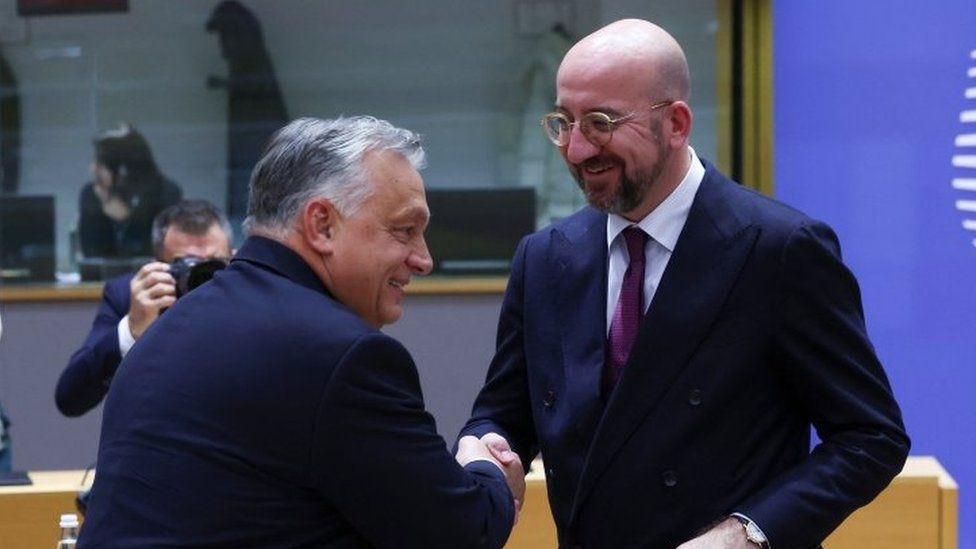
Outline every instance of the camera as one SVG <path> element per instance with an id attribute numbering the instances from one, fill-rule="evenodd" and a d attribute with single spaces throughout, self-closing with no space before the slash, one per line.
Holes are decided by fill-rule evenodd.
<path id="1" fill-rule="evenodd" d="M 176 297 L 179 298 L 197 287 L 210 280 L 217 271 L 224 269 L 227 265 L 227 260 L 216 258 L 208 259 L 195 256 L 184 256 L 175 259 L 170 265 L 170 272 L 176 283 Z"/>

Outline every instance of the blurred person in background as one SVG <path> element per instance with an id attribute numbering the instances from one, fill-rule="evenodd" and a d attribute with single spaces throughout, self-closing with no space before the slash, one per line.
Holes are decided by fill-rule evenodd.
<path id="1" fill-rule="evenodd" d="M 80 248 L 83 256 L 111 258 L 149 256 L 153 253 L 150 238 L 152 221 L 160 211 L 179 200 L 182 194 L 180 187 L 161 173 L 145 138 L 129 124 L 124 123 L 116 128 L 105 132 L 94 140 L 94 156 L 91 166 L 92 180 L 83 187 L 80 196 L 78 230 Z"/>

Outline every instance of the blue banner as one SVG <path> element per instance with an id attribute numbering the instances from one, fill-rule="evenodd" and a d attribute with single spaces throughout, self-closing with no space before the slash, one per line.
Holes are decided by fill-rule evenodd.
<path id="1" fill-rule="evenodd" d="M 777 198 L 831 224 L 839 234 L 846 262 L 860 280 L 869 333 L 887 370 L 913 442 L 912 455 L 935 455 L 960 485 L 960 548 L 976 548 L 976 387 L 976 4 L 971 0 L 861 2 L 822 0 L 815 2 L 774 1 L 775 193 Z"/>

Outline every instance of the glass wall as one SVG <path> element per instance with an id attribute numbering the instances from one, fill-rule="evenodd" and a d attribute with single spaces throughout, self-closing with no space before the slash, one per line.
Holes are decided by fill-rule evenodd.
<path id="1" fill-rule="evenodd" d="M 148 211 L 172 198 L 173 183 L 185 197 L 208 199 L 227 210 L 238 231 L 245 210 L 247 174 L 268 134 L 291 117 L 372 114 L 423 134 L 428 154 L 428 167 L 423 174 L 429 189 L 468 189 L 474 194 L 507 189 L 487 201 L 449 195 L 441 201 L 466 215 L 490 215 L 490 223 L 527 230 L 574 211 L 583 201 L 556 151 L 542 135 L 537 121 L 553 104 L 555 71 L 562 54 L 575 39 L 623 16 L 655 20 L 675 35 L 687 52 L 693 76 L 694 146 L 701 157 L 716 159 L 718 145 L 716 107 L 719 26 L 715 0 L 501 0 L 490 2 L 425 1 L 417 3 L 359 0 L 257 0 L 243 1 L 165 0 L 93 1 L 96 12 L 84 13 L 85 0 L 63 2 L 71 12 L 27 16 L 34 1 L 0 0 L 0 41 L 2 104 L 0 151 L 4 172 L 0 233 L 2 284 L 53 278 L 53 270 L 30 265 L 44 261 L 53 239 L 54 266 L 61 280 L 78 280 L 78 271 L 94 258 L 114 255 L 94 247 L 81 219 L 86 207 L 105 215 L 112 208 L 97 191 L 99 173 L 92 173 L 96 137 L 128 135 L 133 129 L 143 136 L 163 178 L 152 184 L 169 190 L 141 195 L 137 205 Z M 531 189 L 535 207 L 506 209 L 505 200 L 525 201 L 525 194 L 508 192 L 518 188 Z M 117 222 L 107 238 L 125 239 Z M 485 212 L 478 204 L 494 204 L 504 213 Z M 142 255 L 137 245 L 118 255 Z M 502 215 L 529 217 L 509 223 Z M 57 2 L 38 3 L 57 11 Z M 435 209 L 432 230 L 439 220 Z"/>

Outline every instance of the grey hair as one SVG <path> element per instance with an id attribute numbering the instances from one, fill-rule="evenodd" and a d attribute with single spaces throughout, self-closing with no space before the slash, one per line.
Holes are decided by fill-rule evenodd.
<path id="1" fill-rule="evenodd" d="M 262 234 L 282 239 L 293 225 L 303 205 L 313 198 L 324 198 L 330 201 L 341 215 L 354 215 L 373 190 L 361 163 L 368 152 L 389 150 L 400 154 L 418 171 L 425 166 L 425 153 L 417 134 L 370 116 L 355 116 L 332 119 L 302 118 L 293 121 L 274 134 L 252 173 L 249 190 L 248 216 L 244 223 L 245 235 Z"/>

